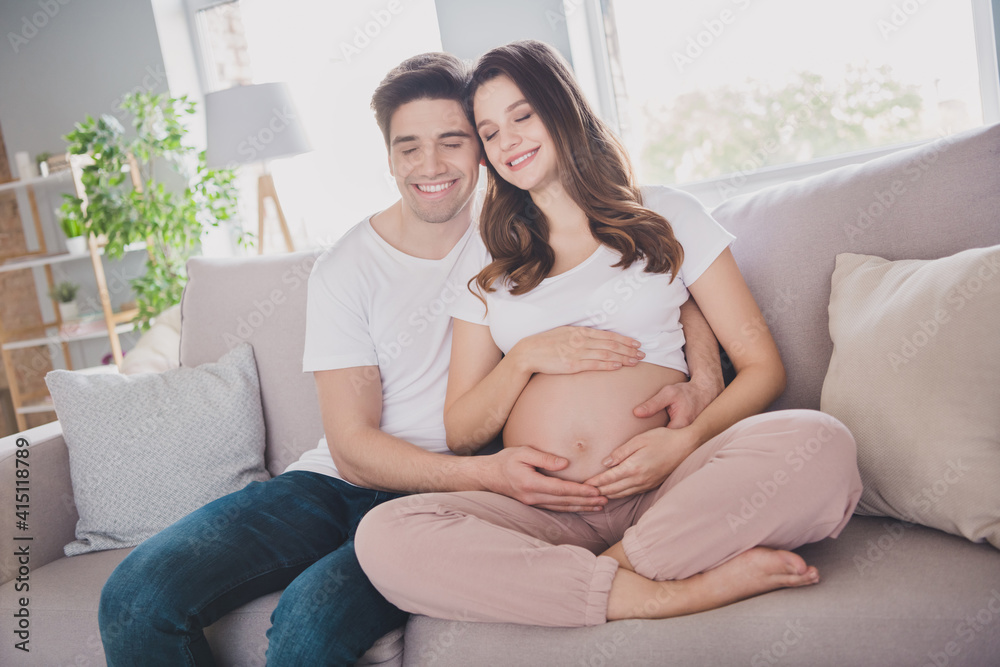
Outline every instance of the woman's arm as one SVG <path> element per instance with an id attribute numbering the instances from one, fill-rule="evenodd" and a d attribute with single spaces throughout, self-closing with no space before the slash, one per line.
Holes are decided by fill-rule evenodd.
<path id="1" fill-rule="evenodd" d="M 761 313 L 735 262 L 730 250 L 726 249 L 698 279 L 688 288 L 737 370 L 736 378 L 690 425 L 681 429 L 656 428 L 638 435 L 616 449 L 605 463 L 610 469 L 584 482 L 598 487 L 609 498 L 623 497 L 658 487 L 681 462 L 700 445 L 742 419 L 761 412 L 782 393 L 785 385 L 785 372 L 777 348 Z"/>
<path id="2" fill-rule="evenodd" d="M 490 442 L 499 434 L 518 396 L 530 378 L 532 372 L 519 366 L 511 354 L 505 358 L 493 340 L 488 326 L 454 319 L 451 356 L 445 404 L 444 420 L 448 447 L 456 453 L 471 454 Z"/>
<path id="3" fill-rule="evenodd" d="M 760 310 L 735 261 L 730 250 L 726 249 L 689 289 L 733 364 L 737 374 L 732 383 L 695 420 L 691 427 L 695 432 L 698 446 L 742 419 L 762 412 L 784 391 L 786 380 L 785 370 L 776 345 Z"/>
<path id="4" fill-rule="evenodd" d="M 534 373 L 570 374 L 588 370 L 614 370 L 625 365 L 635 366 L 644 355 L 639 349 L 639 341 L 611 332 L 583 327 L 564 326 L 521 339 L 505 357 L 494 342 L 488 326 L 454 319 L 452 348 L 445 408 L 445 425 L 448 448 L 457 453 L 471 454 L 492 441 L 501 431 L 519 395 Z"/>

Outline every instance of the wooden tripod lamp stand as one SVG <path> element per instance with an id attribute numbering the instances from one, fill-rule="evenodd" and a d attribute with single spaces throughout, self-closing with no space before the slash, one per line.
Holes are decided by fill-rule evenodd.
<path id="1" fill-rule="evenodd" d="M 272 199 L 288 251 L 291 252 L 295 250 L 293 241 L 275 189 L 274 182 L 270 172 L 265 171 L 258 179 L 258 216 L 259 220 L 258 231 L 258 254 L 263 254 L 264 242 L 264 229 L 266 214 L 265 203 L 267 199 Z"/>
<path id="2" fill-rule="evenodd" d="M 206 160 L 208 168 L 234 167 L 240 164 L 264 163 L 263 172 L 258 181 L 258 254 L 263 254 L 266 201 L 272 199 L 288 251 L 294 251 L 294 243 L 276 191 L 273 179 L 267 167 L 267 162 L 274 159 L 294 156 L 312 150 L 287 85 L 283 83 L 267 83 L 236 87 L 206 94 L 207 143 Z"/>

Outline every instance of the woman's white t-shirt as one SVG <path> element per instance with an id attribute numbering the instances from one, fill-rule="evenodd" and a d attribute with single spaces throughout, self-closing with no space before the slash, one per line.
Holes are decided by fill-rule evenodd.
<path id="1" fill-rule="evenodd" d="M 506 354 L 522 338 L 565 325 L 582 326 L 613 331 L 639 340 L 647 362 L 688 372 L 683 347 L 685 340 L 679 318 L 679 308 L 689 297 L 688 289 L 735 238 L 712 217 L 696 198 L 687 193 L 664 186 L 641 187 L 642 205 L 660 214 L 669 222 L 684 251 L 684 260 L 673 282 L 670 274 L 645 273 L 645 262 L 640 259 L 627 268 L 614 267 L 621 255 L 603 244 L 588 258 L 568 271 L 545 279 L 531 291 L 514 297 L 499 280 L 495 292 L 486 294 L 487 312 L 479 299 L 466 289 L 450 310 L 453 317 L 469 322 L 487 324 L 498 348 Z M 461 273 L 473 275 L 491 259 L 479 235 L 462 260 L 471 263 Z"/>

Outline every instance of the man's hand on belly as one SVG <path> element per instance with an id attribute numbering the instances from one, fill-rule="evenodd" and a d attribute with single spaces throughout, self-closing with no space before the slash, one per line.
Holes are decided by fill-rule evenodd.
<path id="1" fill-rule="evenodd" d="M 557 479 L 540 473 L 536 468 L 555 471 L 565 468 L 569 463 L 567 459 L 543 452 L 528 446 L 507 447 L 495 454 L 480 458 L 487 467 L 484 482 L 488 490 L 508 496 L 528 505 L 555 511 L 576 512 L 598 510 L 606 504 L 607 498 L 599 493 L 595 486 Z"/>
<path id="2" fill-rule="evenodd" d="M 632 414 L 641 418 L 651 417 L 660 411 L 666 409 L 669 417 L 667 428 L 678 429 L 689 426 L 706 407 L 722 392 L 723 386 L 710 381 L 700 382 L 693 380 L 664 386 L 653 396 L 635 408 Z"/>
<path id="3" fill-rule="evenodd" d="M 697 439 L 690 430 L 661 427 L 643 432 L 616 448 L 604 463 L 609 469 L 585 481 L 584 484 L 597 487 L 601 494 L 611 499 L 626 497 L 658 488 L 683 460 L 697 448 Z"/>

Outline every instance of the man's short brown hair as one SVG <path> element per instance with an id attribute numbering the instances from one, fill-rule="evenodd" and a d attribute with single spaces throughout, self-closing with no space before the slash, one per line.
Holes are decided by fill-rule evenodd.
<path id="1" fill-rule="evenodd" d="M 464 107 L 464 98 L 470 75 L 470 68 L 454 55 L 441 52 L 431 52 L 411 57 L 401 63 L 387 74 L 376 89 L 371 100 L 371 107 L 375 113 L 376 120 L 383 134 L 387 149 L 390 142 L 390 118 L 398 108 L 412 101 L 423 99 L 440 99 L 453 100 Z"/>

